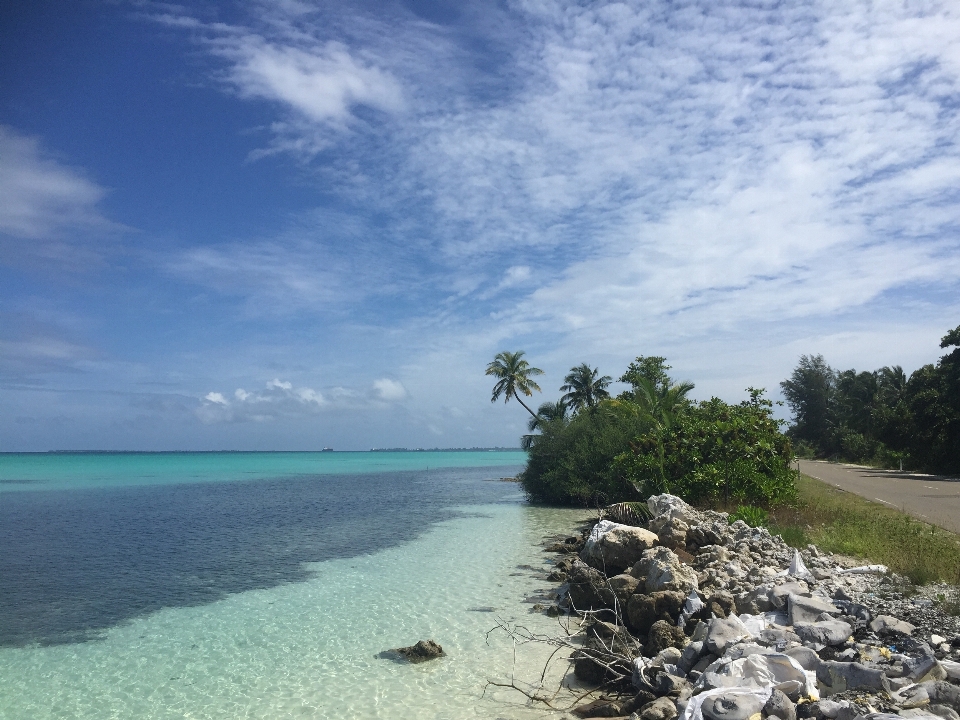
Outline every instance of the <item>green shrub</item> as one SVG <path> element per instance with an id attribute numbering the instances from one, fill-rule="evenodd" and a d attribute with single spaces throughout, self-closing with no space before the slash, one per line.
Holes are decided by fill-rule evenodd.
<path id="1" fill-rule="evenodd" d="M 730 514 L 729 519 L 731 523 L 741 520 L 751 527 L 758 527 L 765 526 L 768 521 L 768 514 L 766 510 L 752 505 L 739 505 L 734 513 Z"/>
<path id="2" fill-rule="evenodd" d="M 766 505 L 791 501 L 795 497 L 794 472 L 790 468 L 792 450 L 790 442 L 779 430 L 779 422 L 771 417 L 772 403 L 762 398 L 761 391 L 751 390 L 751 399 L 737 405 L 729 405 L 716 398 L 702 402 L 678 416 L 669 427 L 657 426 L 637 439 L 629 450 L 616 458 L 615 469 L 631 483 L 642 497 L 665 492 L 673 493 L 693 503 L 734 501 Z"/>
<path id="3" fill-rule="evenodd" d="M 531 501 L 554 504 L 596 506 L 608 505 L 615 502 L 642 499 L 629 482 L 614 466 L 614 458 L 628 448 L 632 440 L 649 429 L 649 423 L 628 404 L 618 400 L 604 400 L 593 409 L 580 412 L 570 420 L 558 419 L 542 423 L 540 434 L 531 437 L 527 465 L 520 477 L 521 484 Z"/>

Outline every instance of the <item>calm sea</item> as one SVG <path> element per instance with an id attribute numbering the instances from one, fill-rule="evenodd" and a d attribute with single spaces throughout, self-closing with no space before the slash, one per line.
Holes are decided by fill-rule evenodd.
<path id="1" fill-rule="evenodd" d="M 514 483 L 499 481 L 522 470 L 525 454 L 515 452 L 44 454 L 0 454 L 0 688 L 0 718 L 191 717 L 485 717 L 503 707 L 533 713 L 509 693 L 483 693 L 486 677 L 510 670 L 502 665 L 513 655 L 485 638 L 494 613 L 530 621 L 528 595 L 549 591 L 538 543 L 544 535 L 568 530 L 578 517 L 576 512 L 530 508 Z M 375 659 L 376 652 L 430 636 L 451 651 L 440 663 L 411 667 Z"/>

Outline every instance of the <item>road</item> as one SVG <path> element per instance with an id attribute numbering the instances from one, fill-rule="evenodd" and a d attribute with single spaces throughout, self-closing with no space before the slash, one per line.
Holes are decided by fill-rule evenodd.
<path id="1" fill-rule="evenodd" d="M 960 534 L 960 479 L 905 472 L 882 470 L 860 466 L 814 461 L 800 460 L 800 468 L 803 473 L 840 488 L 874 501 L 894 507 L 922 520 L 942 527 Z"/>

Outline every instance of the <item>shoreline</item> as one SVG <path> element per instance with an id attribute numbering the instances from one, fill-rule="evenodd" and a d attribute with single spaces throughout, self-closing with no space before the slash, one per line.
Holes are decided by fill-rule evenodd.
<path id="1" fill-rule="evenodd" d="M 778 720 L 835 720 L 837 708 L 846 708 L 847 720 L 881 711 L 898 712 L 931 705 L 930 694 L 958 713 L 960 706 L 950 706 L 952 687 L 960 704 L 960 618 L 944 612 L 937 597 L 960 589 L 946 584 L 916 588 L 900 575 L 855 567 L 863 565 L 853 558 L 819 551 L 813 544 L 796 553 L 778 537 L 739 521 L 728 525 L 726 514 L 696 510 L 674 497 L 642 527 L 609 523 L 596 527 L 596 516 L 566 536 L 545 538 L 540 547 L 554 555 L 548 579 L 554 582 L 553 603 L 536 605 L 530 610 L 567 620 L 577 630 L 564 646 L 573 663 L 562 671 L 567 685 L 596 688 L 595 692 L 565 710 L 578 717 L 633 717 L 642 720 L 671 720 L 676 717 L 719 720 L 697 704 L 743 683 L 729 654 L 769 656 L 791 653 L 808 661 L 807 692 L 788 697 L 793 717 Z M 713 635 L 726 626 L 751 628 L 726 646 L 711 643 Z M 870 682 L 852 678 L 857 667 L 869 670 Z M 910 698 L 920 691 L 928 693 L 926 703 Z M 636 540 L 644 533 L 651 535 L 646 546 Z"/>

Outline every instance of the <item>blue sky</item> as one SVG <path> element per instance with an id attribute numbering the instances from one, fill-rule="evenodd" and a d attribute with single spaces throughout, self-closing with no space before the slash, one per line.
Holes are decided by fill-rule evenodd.
<path id="1" fill-rule="evenodd" d="M 504 2 L 199 2 L 189 4 L 34 0 L 0 7 L 0 450 L 95 449 L 285 449 L 515 445 L 527 418 L 518 404 L 492 404 L 484 365 L 501 349 L 521 349 L 544 371 L 542 400 L 556 399 L 565 371 L 584 360 L 616 378 L 635 355 L 665 355 L 679 378 L 696 382 L 695 396 L 741 400 L 748 385 L 776 390 L 802 353 L 823 353 L 834 367 L 865 369 L 900 363 L 908 372 L 939 357 L 939 338 L 960 322 L 960 12 L 949 2 Z"/>

